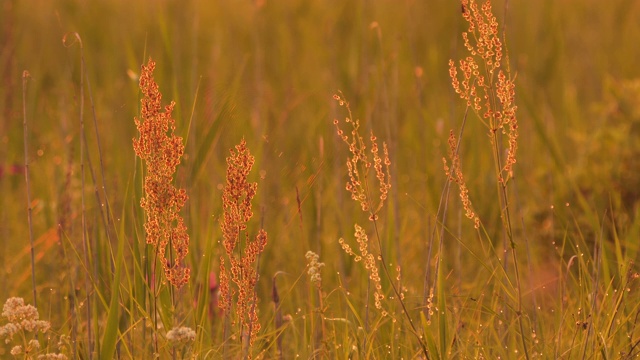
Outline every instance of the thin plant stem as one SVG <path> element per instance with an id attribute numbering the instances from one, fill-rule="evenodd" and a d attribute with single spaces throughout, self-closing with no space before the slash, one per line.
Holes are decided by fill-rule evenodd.
<path id="1" fill-rule="evenodd" d="M 99 207 L 100 213 L 106 229 L 106 234 L 110 244 L 112 239 L 112 232 L 114 229 L 114 224 L 107 191 L 106 184 L 104 165 L 100 135 L 98 128 L 97 118 L 90 81 L 89 77 L 86 77 L 88 95 L 91 108 L 97 147 L 101 179 L 102 183 L 101 186 L 104 200 L 104 204 L 101 200 L 98 191 L 98 187 L 94 171 L 89 158 L 89 164 L 93 181 L 95 186 L 95 192 Z M 81 61 L 86 69 L 83 52 L 81 48 Z M 103 206 L 106 207 L 103 211 Z M 85 145 L 87 143 L 85 138 Z M 111 257 L 113 260 L 113 253 Z M 86 137 L 86 134 L 82 135 Z M 111 265 L 113 266 L 113 261 Z"/>
<path id="2" fill-rule="evenodd" d="M 272 300 L 274 304 L 274 324 L 276 332 L 276 344 L 277 358 L 281 360 L 284 359 L 283 349 L 282 345 L 283 341 L 283 319 L 281 306 L 280 302 L 280 298 L 278 292 L 276 284 L 276 278 L 279 274 L 284 272 L 279 271 L 274 274 L 272 280 Z"/>
<path id="3" fill-rule="evenodd" d="M 386 258 L 383 252 L 383 248 L 375 213 L 370 207 L 369 213 L 372 220 L 375 234 L 379 250 L 380 260 L 385 274 L 390 283 L 392 289 L 402 308 L 403 312 L 411 327 L 412 332 L 418 341 L 424 354 L 426 359 L 430 359 L 429 353 L 424 342 L 415 326 L 412 318 L 408 311 L 399 291 L 394 283 L 393 278 L 387 267 Z M 367 201 L 372 198 L 368 178 L 368 172 L 365 170 L 363 182 Z M 366 305 L 368 311 L 368 297 L 367 299 Z M 367 296 L 369 293 L 369 285 L 367 291 Z M 349 115 L 352 118 L 351 112 Z"/>
<path id="4" fill-rule="evenodd" d="M 526 359 L 529 359 L 528 349 L 524 329 L 524 323 L 522 313 L 522 291 L 519 266 L 517 256 L 515 243 L 513 235 L 513 231 L 510 210 L 509 197 L 507 193 L 507 181 L 496 181 L 498 190 L 502 212 L 501 217 L 504 229 L 506 233 L 509 244 L 514 265 L 514 273 L 516 282 L 517 300 L 517 305 L 516 314 L 518 321 L 523 349 Z M 496 119 L 492 116 L 491 120 L 491 139 L 494 161 L 494 165 L 497 178 L 501 180 L 501 173 L 502 165 L 499 142 L 497 136 L 498 130 L 495 126 Z M 493 104 L 493 108 L 497 108 L 497 103 L 493 78 L 490 82 L 490 88 L 489 95 Z M 504 263 L 506 267 L 506 260 Z"/>
<path id="5" fill-rule="evenodd" d="M 370 305 L 369 307 L 371 288 L 371 281 L 370 277 L 367 277 L 366 297 L 365 304 L 365 313 L 364 326 L 365 334 L 369 334 L 369 321 Z M 365 335 L 363 341 L 363 350 L 366 354 L 367 344 L 367 335 Z"/>
<path id="6" fill-rule="evenodd" d="M 80 77 L 80 108 L 79 112 L 80 124 L 80 164 L 81 186 L 81 214 L 83 251 L 86 267 L 89 268 L 90 259 L 89 252 L 90 254 L 89 242 L 87 236 L 86 210 L 85 195 L 85 180 L 84 163 L 85 157 L 84 102 L 84 64 L 82 56 L 83 43 L 79 34 L 75 32 L 71 34 L 76 40 L 66 46 L 72 46 L 77 40 L 81 50 Z M 87 309 L 87 330 L 88 352 L 88 358 L 91 360 L 93 356 L 92 322 L 91 318 L 92 304 L 91 298 L 92 288 L 91 282 L 88 277 L 85 282 Z M 62 42 L 66 45 L 66 35 Z"/>
<path id="7" fill-rule="evenodd" d="M 593 285 L 593 290 L 591 296 L 591 314 L 596 313 L 596 307 L 598 291 L 598 285 L 600 276 L 602 260 L 602 254 L 603 248 L 602 243 L 604 235 L 604 223 L 607 215 L 605 211 L 600 229 L 600 233 L 594 244 L 594 255 L 593 260 L 594 264 Z M 587 331 L 584 342 L 582 358 L 586 360 L 589 340 L 593 332 L 593 321 L 589 321 L 587 327 Z M 595 348 L 594 353 L 595 355 Z"/>
<path id="8" fill-rule="evenodd" d="M 29 72 L 25 70 L 22 77 L 22 86 L 23 94 L 22 92 L 23 121 L 24 143 L 24 162 L 25 160 L 24 170 L 26 186 L 29 234 L 30 244 L 31 268 L 32 286 L 34 306 L 37 308 L 37 292 L 36 287 L 35 264 L 35 252 L 32 221 L 32 207 L 30 189 L 29 167 L 28 146 L 28 130 L 26 110 L 26 99 L 27 83 L 30 76 Z"/>
<path id="9" fill-rule="evenodd" d="M 433 293 L 435 297 L 437 294 L 437 287 L 439 272 L 444 244 L 444 238 L 446 218 L 448 207 L 448 200 L 451 187 L 452 179 L 448 177 L 439 201 L 439 205 L 436 214 L 436 221 L 442 215 L 442 219 L 440 223 L 440 232 L 437 231 L 438 225 L 434 226 L 433 234 L 437 234 L 439 239 L 438 250 L 438 256 L 434 271 Z M 468 117 L 469 107 L 467 107 L 464 114 L 460 130 L 458 136 L 458 140 L 453 154 L 451 155 L 454 157 L 458 155 L 466 123 Z M 430 250 L 428 260 L 431 256 L 431 252 Z M 429 264 L 427 260 L 427 268 L 429 268 Z M 454 172 L 455 168 L 450 170 Z M 425 294 L 425 302 L 426 300 L 426 292 Z"/>

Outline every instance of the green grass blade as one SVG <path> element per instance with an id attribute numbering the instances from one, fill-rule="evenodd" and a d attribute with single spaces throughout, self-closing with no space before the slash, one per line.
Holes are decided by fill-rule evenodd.
<path id="1" fill-rule="evenodd" d="M 448 353 L 448 346 L 447 319 L 446 312 L 447 314 L 446 301 L 446 295 L 444 283 L 444 275 L 439 273 L 438 280 L 438 293 L 437 291 L 438 299 L 437 298 L 438 306 L 438 310 L 437 308 L 438 316 L 439 329 L 440 347 L 440 351 L 443 357 Z M 444 266 L 441 266 L 439 271 L 443 271 L 442 270 Z"/>
<path id="2" fill-rule="evenodd" d="M 116 258 L 115 271 L 115 275 L 112 287 L 112 291 L 108 313 L 107 321 L 102 338 L 102 345 L 100 355 L 100 359 L 113 359 L 114 357 L 119 328 L 119 310 L 120 306 L 119 302 L 120 290 L 120 280 L 123 267 L 124 237 L 119 235 L 118 244 L 118 254 Z"/>
<path id="3" fill-rule="evenodd" d="M 432 358 L 439 359 L 441 358 L 436 341 L 431 331 L 429 322 L 425 316 L 424 312 L 421 311 L 420 314 L 421 323 L 426 340 L 428 350 L 432 357 Z"/>

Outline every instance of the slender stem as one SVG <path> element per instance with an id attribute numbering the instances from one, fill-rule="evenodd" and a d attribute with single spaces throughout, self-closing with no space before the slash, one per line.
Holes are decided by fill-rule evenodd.
<path id="1" fill-rule="evenodd" d="M 82 55 L 83 47 L 82 40 L 78 33 L 72 33 L 79 45 L 81 54 L 80 73 L 80 109 L 79 113 L 80 121 L 80 158 L 81 192 L 81 213 L 83 250 L 86 267 L 89 268 L 90 258 L 89 254 L 90 250 L 87 235 L 86 211 L 85 196 L 85 176 L 84 167 L 85 149 L 84 110 L 84 64 Z M 88 358 L 92 360 L 93 356 L 92 322 L 91 319 L 92 306 L 91 297 L 92 289 L 91 281 L 88 277 L 85 283 L 87 300 L 86 299 L 87 317 L 87 329 L 88 351 Z M 62 42 L 66 44 L 66 35 Z M 72 43 L 67 46 L 74 45 Z"/>
<path id="2" fill-rule="evenodd" d="M 445 231 L 444 230 L 446 219 L 448 205 L 448 201 L 452 180 L 447 178 L 446 184 L 441 195 L 438 208 L 436 215 L 436 221 L 442 213 L 442 220 L 440 224 L 440 231 L 437 233 L 437 223 L 432 232 L 439 234 L 438 256 L 434 273 L 434 281 L 433 286 L 434 296 L 437 296 L 437 286 L 440 266 L 442 257 L 444 236 Z M 466 123 L 468 117 L 469 107 L 466 107 L 458 137 L 458 141 L 455 148 L 455 152 L 451 155 L 454 159 L 459 153 L 460 146 Z M 450 171 L 453 173 L 456 169 L 452 168 Z M 427 268 L 429 263 L 427 260 Z M 429 253 L 429 259 L 431 254 Z M 426 299 L 426 292 L 425 297 Z"/>
<path id="3" fill-rule="evenodd" d="M 371 278 L 367 277 L 366 299 L 365 302 L 365 313 L 364 326 L 365 334 L 369 334 L 369 318 L 370 308 L 369 304 L 370 300 Z M 367 344 L 367 335 L 364 336 L 363 345 L 363 350 L 366 354 Z"/>
<path id="4" fill-rule="evenodd" d="M 408 320 L 411 327 L 412 332 L 417 339 L 426 358 L 428 360 L 430 359 L 429 353 L 426 346 L 417 329 L 408 311 L 400 293 L 394 283 L 393 278 L 390 273 L 387 266 L 385 257 L 383 253 L 383 248 L 380 234 L 378 228 L 376 217 L 376 213 L 372 209 L 370 199 L 372 199 L 368 178 L 368 172 L 366 168 L 363 173 L 364 175 L 364 185 L 366 201 L 370 203 L 369 211 L 370 219 L 372 219 L 374 229 L 379 250 L 380 258 L 384 272 L 389 282 L 396 297 L 402 308 L 404 314 Z M 368 298 L 366 304 L 368 311 Z M 369 285 L 368 287 L 367 295 L 369 292 Z M 353 117 L 349 114 L 351 119 Z"/>
<path id="5" fill-rule="evenodd" d="M 109 200 L 107 193 L 103 158 L 102 155 L 102 150 L 98 127 L 97 118 L 92 93 L 90 80 L 87 76 L 86 80 L 89 99 L 91 108 L 97 147 L 100 169 L 102 185 L 101 187 L 104 199 L 104 204 L 101 203 L 97 190 L 97 184 L 96 187 L 96 193 L 97 199 L 100 203 L 99 207 L 102 215 L 102 209 L 103 205 L 107 208 L 105 209 L 106 215 L 106 234 L 109 241 L 111 242 L 111 231 L 114 230 L 114 224 L 111 212 Z M 96 183 L 95 175 L 91 166 L 91 171 L 94 183 L 95 185 Z M 82 62 L 84 65 L 84 57 L 81 51 Z M 102 217 L 104 222 L 104 214 Z"/>
<path id="6" fill-rule="evenodd" d="M 517 300 L 517 307 L 516 314 L 518 321 L 523 349 L 526 359 L 529 359 L 528 351 L 524 329 L 524 324 L 522 314 L 522 292 L 519 267 L 518 262 L 510 212 L 509 199 L 507 192 L 507 184 L 502 175 L 502 163 L 500 155 L 500 148 L 497 136 L 498 132 L 496 119 L 493 116 L 490 120 L 491 130 L 491 140 L 494 160 L 494 164 L 497 180 L 497 184 L 500 201 L 501 211 L 501 217 L 504 229 L 506 232 L 507 238 L 511 250 L 512 260 L 514 264 L 514 273 L 516 282 Z M 497 108 L 496 94 L 492 80 L 489 89 L 490 97 L 494 109 Z M 503 263 L 506 265 L 506 261 Z"/>
<path id="7" fill-rule="evenodd" d="M 36 288 L 35 265 L 35 253 L 33 233 L 32 222 L 32 210 L 30 190 L 29 165 L 28 148 L 28 131 L 26 109 L 26 99 L 27 83 L 30 76 L 29 72 L 25 70 L 23 73 L 23 81 L 22 83 L 23 97 L 22 101 L 23 109 L 24 151 L 24 162 L 25 160 L 24 170 L 26 186 L 27 199 L 28 219 L 30 246 L 32 284 L 34 307 L 37 307 L 37 293 Z"/>

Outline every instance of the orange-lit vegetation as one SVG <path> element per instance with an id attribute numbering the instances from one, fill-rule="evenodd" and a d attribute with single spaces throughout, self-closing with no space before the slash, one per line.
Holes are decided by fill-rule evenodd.
<path id="1" fill-rule="evenodd" d="M 0 6 L 0 189 L 3 201 L 0 213 L 0 294 L 5 294 L 0 322 L 0 358 L 167 359 L 459 359 L 634 358 L 640 356 L 640 297 L 638 261 L 640 232 L 640 71 L 637 65 L 640 7 L 629 1 L 518 2 L 473 0 L 430 2 L 298 1 L 54 2 L 7 1 Z"/>

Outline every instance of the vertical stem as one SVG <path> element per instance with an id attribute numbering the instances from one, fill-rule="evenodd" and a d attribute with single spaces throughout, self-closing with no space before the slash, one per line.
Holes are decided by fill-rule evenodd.
<path id="1" fill-rule="evenodd" d="M 85 148 L 84 109 L 84 63 L 82 58 L 83 44 L 81 39 L 78 33 L 73 33 L 80 46 L 81 57 L 80 70 L 80 152 L 81 197 L 81 212 L 82 232 L 83 250 L 86 268 L 90 268 L 90 258 L 89 253 L 90 251 L 87 231 L 85 193 L 85 173 L 84 168 Z M 92 307 L 91 296 L 92 290 L 91 286 L 90 273 L 85 282 L 87 301 L 86 299 L 87 317 L 88 358 L 92 359 L 93 355 L 92 320 Z"/>
<path id="2" fill-rule="evenodd" d="M 224 317 L 223 332 L 223 340 L 222 359 L 226 359 L 225 360 L 230 358 L 229 353 L 229 347 L 230 319 L 230 309 L 225 309 Z"/>
<path id="3" fill-rule="evenodd" d="M 26 95 L 27 83 L 30 76 L 29 72 L 26 69 L 23 73 L 22 89 L 23 91 L 23 99 L 22 103 L 23 107 L 23 121 L 24 143 L 24 152 L 25 160 L 24 170 L 26 185 L 27 200 L 28 220 L 30 244 L 31 266 L 32 284 L 34 307 L 37 307 L 37 293 L 36 288 L 35 265 L 35 254 L 32 223 L 32 211 L 30 189 L 29 167 L 28 146 L 28 131 L 26 109 Z"/>
<path id="4" fill-rule="evenodd" d="M 275 313 L 274 320 L 276 341 L 277 359 L 282 360 L 284 359 L 283 348 L 282 349 L 283 337 L 283 330 L 281 330 L 283 325 L 282 311 L 280 305 L 280 298 L 277 290 L 276 281 L 276 277 L 281 272 L 277 272 L 272 279 L 272 300 L 274 304 L 274 311 Z"/>

